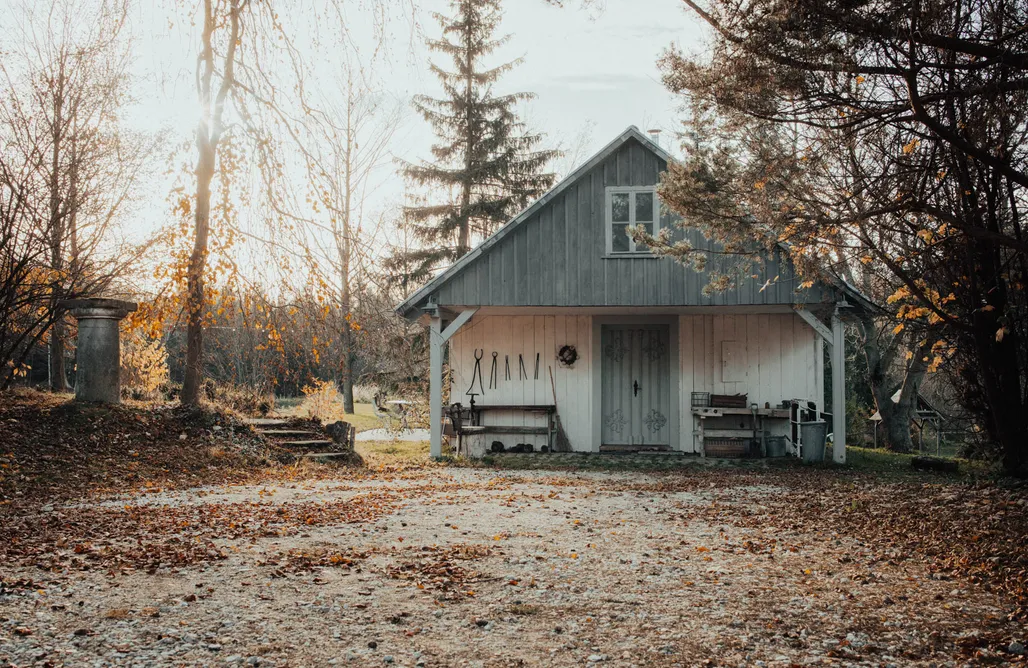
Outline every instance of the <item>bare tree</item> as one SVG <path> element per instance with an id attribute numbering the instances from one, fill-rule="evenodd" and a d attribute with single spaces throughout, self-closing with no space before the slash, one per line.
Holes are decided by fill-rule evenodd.
<path id="1" fill-rule="evenodd" d="M 276 216 L 305 221 L 294 210 L 284 211 L 288 199 L 275 194 L 274 186 L 285 182 L 286 160 L 282 146 L 289 141 L 292 149 L 302 144 L 305 117 L 320 115 L 306 90 L 307 65 L 304 50 L 297 46 L 290 31 L 290 18 L 299 23 L 305 12 L 287 13 L 285 5 L 253 0 L 202 0 L 202 28 L 195 80 L 200 112 L 195 139 L 197 151 L 195 198 L 191 205 L 195 240 L 187 268 L 187 346 L 182 403 L 197 404 L 202 374 L 203 329 L 208 318 L 208 298 L 205 280 L 213 213 L 218 213 L 225 223 L 230 223 L 232 203 L 221 201 L 216 212 L 212 208 L 212 184 L 217 178 L 225 188 L 232 169 L 238 165 L 240 156 L 234 153 L 230 165 L 223 164 L 219 152 L 230 126 L 225 115 L 231 105 L 241 131 L 238 138 L 248 140 L 266 192 Z M 305 17 L 316 25 L 319 21 L 344 26 L 344 0 L 334 0 L 327 5 L 307 12 Z M 375 9 L 384 9 L 390 2 L 375 0 Z M 374 11 L 377 22 L 383 13 Z M 392 0 L 399 5 L 408 0 Z M 339 232 L 344 243 L 348 236 Z M 283 244 L 267 239 L 281 248 Z"/>
<path id="2" fill-rule="evenodd" d="M 21 197 L 31 198 L 35 233 L 47 239 L 47 303 L 39 304 L 42 328 L 49 333 L 49 384 L 53 391 L 69 390 L 65 366 L 66 326 L 59 304 L 64 298 L 94 294 L 104 289 L 135 255 L 122 249 L 115 253 L 112 231 L 129 204 L 147 156 L 153 151 L 157 140 L 128 132 L 120 125 L 120 111 L 126 102 L 129 83 L 130 44 L 125 35 L 127 0 L 111 0 L 97 5 L 76 0 L 54 0 L 44 3 L 24 3 L 15 9 L 10 54 L 0 65 L 0 71 L 7 93 L 0 101 L 0 121 L 10 162 L 6 171 L 9 184 L 22 182 Z"/>

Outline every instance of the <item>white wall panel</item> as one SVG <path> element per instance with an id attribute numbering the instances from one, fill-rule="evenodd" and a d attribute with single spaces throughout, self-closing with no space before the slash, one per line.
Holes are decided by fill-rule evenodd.
<path id="1" fill-rule="evenodd" d="M 821 347 L 818 336 L 800 317 L 791 314 L 699 315 L 680 316 L 680 393 L 682 405 L 681 422 L 682 447 L 687 451 L 692 451 L 693 419 L 690 410 L 691 393 L 695 391 L 722 394 L 746 393 L 750 403 L 777 405 L 784 400 L 794 398 L 812 399 L 821 407 L 823 392 L 822 365 L 820 361 Z M 739 358 L 745 360 L 745 369 L 741 370 L 738 382 L 723 382 L 721 371 L 721 352 L 726 341 L 736 341 Z"/>
<path id="2" fill-rule="evenodd" d="M 574 449 L 587 451 L 592 449 L 590 378 L 591 344 L 591 316 L 476 316 L 450 340 L 450 357 L 453 376 L 450 403 L 459 402 L 467 406 L 470 399 L 467 394 L 474 368 L 474 349 L 485 349 L 481 365 L 486 393 L 475 398 L 476 405 L 553 405 L 553 394 L 547 369 L 552 367 L 561 419 Z M 532 414 L 493 411 L 485 413 L 484 423 L 488 424 L 545 426 L 545 417 Z M 574 345 L 580 357 L 571 369 L 563 367 L 556 360 L 557 351 L 565 344 Z M 518 442 L 533 442 L 537 447 L 545 443 L 545 437 L 526 435 L 497 435 L 495 439 L 503 442 L 508 447 Z M 493 350 L 498 352 L 498 382 L 495 390 L 488 387 Z M 519 377 L 518 354 L 523 356 L 527 378 Z M 511 380 L 505 378 L 504 355 L 510 356 Z M 535 378 L 536 352 L 540 354 L 539 377 Z"/>

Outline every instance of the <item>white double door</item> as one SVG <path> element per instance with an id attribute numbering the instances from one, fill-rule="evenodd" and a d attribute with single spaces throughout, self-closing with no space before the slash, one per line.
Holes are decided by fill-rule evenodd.
<path id="1" fill-rule="evenodd" d="M 671 364 L 669 325 L 604 325 L 601 330 L 602 444 L 616 446 L 670 446 L 670 437 Z"/>

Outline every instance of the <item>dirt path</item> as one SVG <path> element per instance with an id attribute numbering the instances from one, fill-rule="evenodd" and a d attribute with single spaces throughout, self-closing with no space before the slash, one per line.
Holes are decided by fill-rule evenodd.
<path id="1" fill-rule="evenodd" d="M 686 476 L 550 473 L 428 468 L 281 485 L 188 490 L 113 502 L 42 509 L 24 521 L 24 542 L 0 570 L 0 665 L 236 665 L 291 666 L 350 665 L 439 666 L 600 665 L 639 666 L 846 664 L 851 665 L 956 665 L 972 661 L 1016 661 L 1017 625 L 1003 620 L 1011 606 L 1000 595 L 964 581 L 941 579 L 915 560 L 896 559 L 849 534 L 724 519 L 738 507 L 759 516 L 786 494 L 768 474 L 768 484 L 754 484 L 752 475 L 726 484 L 723 474 L 699 472 Z M 38 569 L 41 558 L 53 571 Z"/>

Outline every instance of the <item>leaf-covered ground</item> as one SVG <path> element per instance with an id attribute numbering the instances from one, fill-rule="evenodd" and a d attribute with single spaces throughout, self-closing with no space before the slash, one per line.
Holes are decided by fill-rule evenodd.
<path id="1" fill-rule="evenodd" d="M 3 488 L 9 502 L 0 508 L 0 665 L 480 665 L 896 665 L 1024 664 L 1027 548 L 1028 490 L 1014 486 L 921 474 L 902 476 L 792 468 L 634 472 L 504 471 L 411 464 L 390 467 L 381 452 L 370 469 L 276 467 L 253 460 L 247 469 L 245 448 L 176 470 L 166 456 L 146 449 L 130 433 L 124 446 L 107 445 L 108 475 L 86 466 L 77 475 L 92 482 L 50 496 L 38 480 L 19 496 L 18 479 Z M 187 446 L 220 447 L 200 433 L 166 443 L 188 459 Z M 35 481 L 47 468 L 22 452 L 18 474 Z M 130 470 L 128 458 L 157 458 Z"/>

